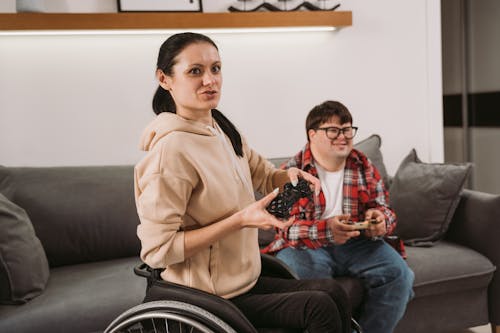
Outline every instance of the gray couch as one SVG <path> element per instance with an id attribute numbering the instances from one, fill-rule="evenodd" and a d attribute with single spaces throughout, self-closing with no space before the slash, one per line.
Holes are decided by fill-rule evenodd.
<path id="1" fill-rule="evenodd" d="M 140 243 L 136 236 L 136 227 L 139 222 L 135 207 L 133 192 L 133 169 L 129 166 L 104 166 L 98 167 L 16 168 L 0 167 L 0 192 L 13 202 L 26 210 L 42 245 L 50 267 L 50 276 L 42 293 L 23 305 L 0 305 L 0 332 L 54 332 L 87 332 L 102 331 L 119 313 L 142 302 L 145 290 L 145 279 L 134 276 L 133 267 L 139 263 Z"/>
<path id="2" fill-rule="evenodd" d="M 48 281 L 36 297 L 21 305 L 0 305 L 0 332 L 95 332 L 103 330 L 111 320 L 124 310 L 142 302 L 146 282 L 133 274 L 133 268 L 139 261 L 138 255 L 140 246 L 135 234 L 138 220 L 133 199 L 133 169 L 129 166 L 103 166 L 97 167 L 18 168 L 14 167 L 0 167 L 0 193 L 27 212 L 50 266 Z M 415 290 L 416 297 L 412 300 L 403 319 L 397 329 L 397 333 L 436 332 L 492 323 L 500 326 L 500 281 L 494 267 L 500 263 L 500 246 L 496 240 L 500 227 L 496 220 L 500 213 L 500 196 L 465 190 L 462 195 L 446 238 L 432 247 L 422 248 L 407 247 L 408 263 L 416 273 Z M 263 233 L 260 241 L 264 244 L 268 235 Z"/>

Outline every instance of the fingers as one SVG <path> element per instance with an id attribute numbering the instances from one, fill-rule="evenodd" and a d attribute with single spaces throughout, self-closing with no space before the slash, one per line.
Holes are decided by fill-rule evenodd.
<path id="1" fill-rule="evenodd" d="M 298 168 L 292 167 L 288 169 L 287 170 L 287 174 L 291 183 L 294 187 L 298 184 L 298 175 L 300 170 Z"/>
<path id="2" fill-rule="evenodd" d="M 342 215 L 336 216 L 332 219 L 331 226 L 333 237 L 335 243 L 340 245 L 344 243 L 351 238 L 360 236 L 360 231 L 356 230 L 354 226 L 344 223 L 350 219 L 350 215 L 346 214 Z"/>
<path id="3" fill-rule="evenodd" d="M 308 173 L 301 170 L 299 170 L 299 172 L 300 176 L 306 180 L 314 186 L 314 189 L 315 195 L 319 195 L 320 191 L 321 191 L 321 185 L 320 180 L 316 177 L 315 177 Z"/>
<path id="4" fill-rule="evenodd" d="M 335 243 L 340 245 L 345 243 L 346 242 L 351 238 L 356 237 L 360 235 L 360 232 L 358 231 L 352 231 L 348 232 L 340 232 L 334 233 L 334 234 L 333 238 Z"/>
<path id="5" fill-rule="evenodd" d="M 366 235 L 369 237 L 372 237 L 381 236 L 385 235 L 387 231 L 386 228 L 383 218 L 382 219 L 382 223 L 372 224 L 371 222 L 369 227 L 366 231 Z M 377 221 L 379 221 L 379 218 L 381 217 L 377 217 Z"/>
<path id="6" fill-rule="evenodd" d="M 278 228 L 283 229 L 290 227 L 294 222 L 296 218 L 293 216 L 286 221 L 282 221 L 278 220 L 280 225 Z"/>
<path id="7" fill-rule="evenodd" d="M 344 214 L 336 216 L 333 218 L 335 219 L 339 222 L 348 221 L 350 218 L 350 214 Z"/>
<path id="8" fill-rule="evenodd" d="M 283 230 L 291 226 L 295 220 L 295 216 L 290 218 L 286 221 L 282 221 L 273 217 L 272 216 L 272 220 L 269 221 L 270 224 L 276 228 Z"/>
<path id="9" fill-rule="evenodd" d="M 298 184 L 298 180 L 299 176 L 304 179 L 310 183 L 314 186 L 314 191 L 316 196 L 319 195 L 321 188 L 320 180 L 319 179 L 304 171 L 294 167 L 292 167 L 287 170 L 290 181 L 294 187 Z"/>
<path id="10" fill-rule="evenodd" d="M 258 202 L 261 206 L 265 208 L 266 207 L 270 204 L 273 199 L 277 196 L 279 192 L 279 188 L 275 188 L 272 192 L 268 194 L 259 200 Z"/>

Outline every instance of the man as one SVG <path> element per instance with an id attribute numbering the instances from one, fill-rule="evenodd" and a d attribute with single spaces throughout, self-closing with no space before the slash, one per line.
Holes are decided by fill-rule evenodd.
<path id="1" fill-rule="evenodd" d="M 313 200 L 301 199 L 292 207 L 291 215 L 296 217 L 294 223 L 287 229 L 277 232 L 275 240 L 262 252 L 273 253 L 293 269 L 301 279 L 341 276 L 353 276 L 361 279 L 365 286 L 365 295 L 359 318 L 359 322 L 365 333 L 391 333 L 405 311 L 407 303 L 413 295 L 412 287 L 414 275 L 400 255 L 382 239 L 394 230 L 396 218 L 388 203 L 388 194 L 378 171 L 363 153 L 354 149 L 352 140 L 356 133 L 357 127 L 352 127 L 352 116 L 343 104 L 333 101 L 327 101 L 313 108 L 308 115 L 306 120 L 307 144 L 296 156 L 289 160 L 283 168 L 296 167 L 317 176 L 321 182 L 321 193 Z M 360 230 L 351 222 L 365 222 L 361 225 L 368 229 Z"/>

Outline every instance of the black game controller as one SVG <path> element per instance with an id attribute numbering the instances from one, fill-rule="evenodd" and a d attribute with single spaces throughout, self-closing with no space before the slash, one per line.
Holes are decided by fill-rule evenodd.
<path id="1" fill-rule="evenodd" d="M 276 196 L 266 208 L 267 211 L 276 217 L 282 219 L 288 219 L 290 216 L 290 211 L 295 202 L 301 198 L 308 197 L 312 198 L 312 192 L 307 181 L 303 179 L 299 179 L 298 183 L 295 187 L 290 183 L 286 183 L 284 186 L 284 190 Z"/>

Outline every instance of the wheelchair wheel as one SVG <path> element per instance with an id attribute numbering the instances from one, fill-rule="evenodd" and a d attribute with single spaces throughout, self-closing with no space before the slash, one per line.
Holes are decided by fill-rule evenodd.
<path id="1" fill-rule="evenodd" d="M 153 301 L 136 306 L 126 311 L 115 319 L 106 329 L 103 333 L 237 333 L 232 328 L 218 317 L 199 307 L 187 303 L 175 301 Z"/>

